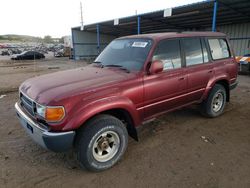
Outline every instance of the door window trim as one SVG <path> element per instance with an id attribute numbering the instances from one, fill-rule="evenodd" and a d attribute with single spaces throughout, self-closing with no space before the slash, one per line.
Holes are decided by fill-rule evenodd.
<path id="1" fill-rule="evenodd" d="M 203 62 L 203 64 L 211 63 L 211 60 L 209 55 L 209 51 L 208 51 L 206 42 L 204 37 L 202 37 L 201 39 L 200 37 L 200 41 L 202 50 Z M 207 56 L 208 60 L 209 61 L 205 62 L 204 53 L 204 47 L 207 53 Z"/>

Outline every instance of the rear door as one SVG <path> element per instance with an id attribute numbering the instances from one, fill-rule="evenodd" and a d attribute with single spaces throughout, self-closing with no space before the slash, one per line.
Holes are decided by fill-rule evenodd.
<path id="1" fill-rule="evenodd" d="M 162 60 L 164 68 L 163 72 L 158 73 L 153 75 L 145 75 L 144 80 L 144 109 L 145 119 L 149 118 L 155 115 L 172 109 L 183 104 L 184 103 L 182 94 L 186 93 L 186 88 L 187 80 L 182 68 L 182 63 L 180 45 L 180 39 L 171 39 L 167 40 L 164 40 L 159 43 L 153 55 L 152 61 L 157 60 Z"/>
<path id="2" fill-rule="evenodd" d="M 209 46 L 211 53 L 212 58 L 214 67 L 215 75 L 223 75 L 228 74 L 231 79 L 230 81 L 233 82 L 236 80 L 237 74 L 237 66 L 234 59 L 233 55 L 230 53 L 229 46 L 226 39 L 224 38 L 209 38 L 208 41 Z"/>
<path id="3" fill-rule="evenodd" d="M 184 38 L 186 39 L 182 39 L 182 47 L 184 52 L 184 56 L 186 68 L 185 68 L 187 75 L 187 81 L 188 79 L 187 88 L 188 98 L 189 102 L 200 100 L 207 85 L 209 80 L 213 77 L 214 72 L 213 68 L 213 64 L 209 61 L 207 48 L 206 47 L 205 40 L 202 38 Z"/>

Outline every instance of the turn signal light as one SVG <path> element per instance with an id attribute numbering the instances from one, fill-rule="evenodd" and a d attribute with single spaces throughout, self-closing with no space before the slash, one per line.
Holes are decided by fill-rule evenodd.
<path id="1" fill-rule="evenodd" d="M 51 122 L 57 122 L 63 119 L 65 115 L 65 112 L 64 107 L 48 107 L 46 108 L 45 117 L 46 121 Z"/>

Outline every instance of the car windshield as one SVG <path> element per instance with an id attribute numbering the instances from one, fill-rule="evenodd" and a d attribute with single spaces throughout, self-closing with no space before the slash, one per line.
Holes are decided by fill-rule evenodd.
<path id="1" fill-rule="evenodd" d="M 137 71 L 141 70 L 151 48 L 152 44 L 152 40 L 148 39 L 130 38 L 128 39 L 118 39 L 111 42 L 96 59 L 95 62 L 99 62 L 100 63 L 105 67 L 105 66 L 122 67 L 130 71 Z"/>

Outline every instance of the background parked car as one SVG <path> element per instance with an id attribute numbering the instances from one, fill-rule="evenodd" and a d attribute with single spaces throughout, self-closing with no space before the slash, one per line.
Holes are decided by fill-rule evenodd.
<path id="1" fill-rule="evenodd" d="M 62 49 L 59 50 L 54 52 L 54 56 L 57 57 L 64 57 L 64 50 Z"/>
<path id="2" fill-rule="evenodd" d="M 29 60 L 38 59 L 45 58 L 44 54 L 40 53 L 41 52 L 31 51 L 25 51 L 20 54 L 14 55 L 10 58 L 13 60 Z"/>
<path id="3" fill-rule="evenodd" d="M 243 56 L 239 56 L 235 59 L 238 61 L 239 65 L 239 69 L 240 73 L 245 74 L 249 74 L 250 72 L 250 54 L 246 54 Z"/>

